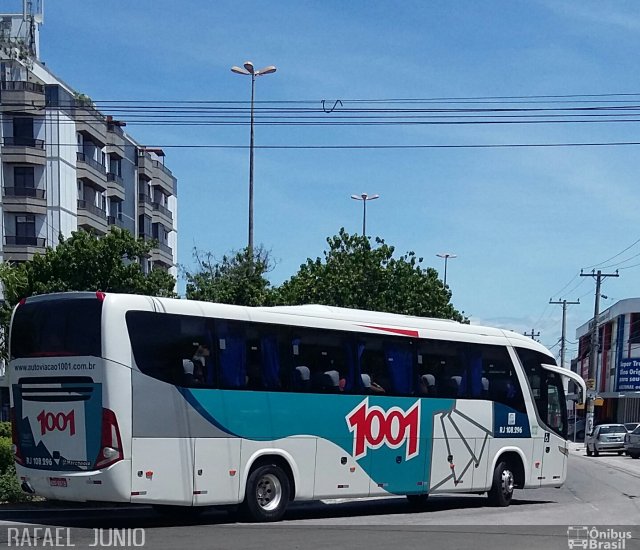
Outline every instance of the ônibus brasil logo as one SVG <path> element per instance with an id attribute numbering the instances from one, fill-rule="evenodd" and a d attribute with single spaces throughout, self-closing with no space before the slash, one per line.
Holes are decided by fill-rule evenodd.
<path id="1" fill-rule="evenodd" d="M 400 407 L 393 407 L 385 411 L 379 406 L 370 406 L 366 397 L 362 402 L 353 409 L 345 418 L 350 431 L 354 432 L 353 449 L 353 455 L 356 460 L 366 456 L 368 449 L 377 449 L 385 445 L 393 449 L 398 448 L 406 443 L 406 461 L 418 455 L 419 451 L 420 417 L 420 399 L 405 412 Z"/>

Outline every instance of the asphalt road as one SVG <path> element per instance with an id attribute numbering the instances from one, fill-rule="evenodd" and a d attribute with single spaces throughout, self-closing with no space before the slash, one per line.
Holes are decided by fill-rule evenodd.
<path id="1" fill-rule="evenodd" d="M 77 548 L 120 546 L 123 541 L 131 548 L 144 542 L 144 548 L 153 549 L 195 548 L 261 550 L 271 548 L 356 549 L 435 548 L 450 549 L 568 549 L 568 526 L 595 526 L 608 537 L 613 531 L 630 535 L 618 549 L 640 549 L 640 461 L 624 456 L 610 455 L 588 458 L 581 447 L 575 446 L 571 449 L 568 481 L 562 489 L 517 491 L 512 506 L 504 509 L 488 507 L 483 496 L 433 496 L 422 511 L 411 510 L 404 498 L 372 499 L 324 502 L 293 505 L 281 523 L 256 525 L 237 523 L 234 515 L 224 511 L 210 511 L 196 519 L 166 518 L 157 515 L 148 508 L 92 509 L 80 506 L 72 509 L 30 509 L 0 511 L 0 547 L 55 546 L 56 534 L 59 548 L 73 544 Z M 598 539 L 602 542 L 621 542 L 617 539 Z M 36 532 L 37 525 L 49 529 Z"/>

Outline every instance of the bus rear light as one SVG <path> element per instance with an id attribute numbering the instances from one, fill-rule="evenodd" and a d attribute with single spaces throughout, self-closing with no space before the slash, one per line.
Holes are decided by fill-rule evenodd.
<path id="1" fill-rule="evenodd" d="M 100 450 L 94 465 L 95 469 L 103 468 L 115 463 L 123 459 L 122 444 L 117 420 L 115 414 L 109 409 L 103 408 L 101 437 Z"/>
<path id="2" fill-rule="evenodd" d="M 96 298 L 100 301 L 104 301 L 106 294 L 105 293 L 101 291 L 97 291 L 96 294 Z"/>
<path id="3" fill-rule="evenodd" d="M 14 458 L 15 462 L 21 465 L 24 463 L 19 445 L 18 438 L 17 421 L 15 417 L 15 407 L 11 407 L 10 412 L 11 430 L 12 444 L 11 448 Z"/>

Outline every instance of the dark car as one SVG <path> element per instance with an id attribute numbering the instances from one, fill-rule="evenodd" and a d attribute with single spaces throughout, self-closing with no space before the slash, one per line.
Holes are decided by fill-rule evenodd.
<path id="1" fill-rule="evenodd" d="M 628 432 L 623 424 L 603 424 L 595 427 L 591 433 L 586 436 L 585 442 L 586 452 L 588 456 L 598 456 L 600 452 L 607 451 L 617 451 L 621 456 L 624 452 L 624 442 L 625 436 Z"/>
<path id="2" fill-rule="evenodd" d="M 628 455 L 635 459 L 640 458 L 640 425 L 631 432 L 625 435 L 624 442 L 624 448 L 627 454 Z"/>

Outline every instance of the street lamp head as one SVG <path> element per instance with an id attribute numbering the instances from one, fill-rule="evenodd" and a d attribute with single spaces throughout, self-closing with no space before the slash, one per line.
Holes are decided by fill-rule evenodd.
<path id="1" fill-rule="evenodd" d="M 451 258 L 456 258 L 457 256 L 457 255 L 450 253 L 439 253 L 435 256 L 446 259 Z"/>
<path id="2" fill-rule="evenodd" d="M 245 75 L 249 75 L 252 74 L 245 69 L 237 66 L 233 66 L 232 68 L 231 66 L 231 71 L 238 74 Z"/>
<path id="3" fill-rule="evenodd" d="M 375 194 L 370 196 L 366 193 L 362 193 L 361 195 L 351 195 L 351 198 L 355 200 L 364 200 L 362 201 L 373 200 L 379 198 L 380 196 L 379 194 Z"/>
<path id="4" fill-rule="evenodd" d="M 255 72 L 255 76 L 259 76 L 276 72 L 276 67 L 272 65 L 273 66 L 268 66 Z"/>
<path id="5" fill-rule="evenodd" d="M 244 63 L 244 67 L 248 72 L 250 74 L 254 74 L 254 66 L 252 62 L 250 61 L 248 61 Z"/>

